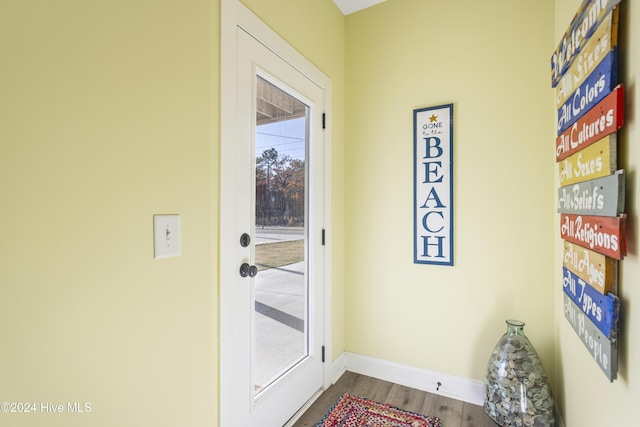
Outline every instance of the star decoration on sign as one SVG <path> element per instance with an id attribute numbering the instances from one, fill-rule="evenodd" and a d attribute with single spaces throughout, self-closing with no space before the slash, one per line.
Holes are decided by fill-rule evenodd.
<path id="1" fill-rule="evenodd" d="M 437 117 L 435 114 L 433 115 L 429 118 L 431 124 L 431 122 L 435 122 L 437 121 Z"/>

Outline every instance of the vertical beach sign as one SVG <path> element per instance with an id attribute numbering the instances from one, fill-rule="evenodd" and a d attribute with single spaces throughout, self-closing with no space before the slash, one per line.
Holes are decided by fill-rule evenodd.
<path id="1" fill-rule="evenodd" d="M 444 105 L 414 110 L 414 263 L 453 266 L 454 245 L 453 234 L 453 104 Z"/>

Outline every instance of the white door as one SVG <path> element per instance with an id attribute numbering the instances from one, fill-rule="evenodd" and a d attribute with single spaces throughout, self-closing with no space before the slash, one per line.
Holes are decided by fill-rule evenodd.
<path id="1" fill-rule="evenodd" d="M 220 297 L 221 325 L 221 427 L 281 427 L 323 387 L 325 262 L 324 231 L 324 133 L 323 128 L 324 90 L 240 27 L 236 27 L 237 46 L 235 94 L 235 121 L 222 123 L 233 128 L 222 141 L 221 236 L 221 292 Z"/>

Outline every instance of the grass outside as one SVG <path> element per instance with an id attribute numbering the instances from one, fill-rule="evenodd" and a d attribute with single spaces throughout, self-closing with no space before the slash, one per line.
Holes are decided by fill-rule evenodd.
<path id="1" fill-rule="evenodd" d="M 279 242 L 256 245 L 255 249 L 256 265 L 260 271 L 304 261 L 304 240 L 300 240 Z"/>

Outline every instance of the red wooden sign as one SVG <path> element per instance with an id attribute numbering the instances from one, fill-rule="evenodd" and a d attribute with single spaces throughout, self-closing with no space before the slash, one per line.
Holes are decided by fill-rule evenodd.
<path id="1" fill-rule="evenodd" d="M 560 161 L 573 154 L 585 147 L 617 131 L 623 125 L 624 113 L 624 87 L 619 85 L 599 103 L 586 113 L 564 132 L 556 138 L 556 162 Z"/>
<path id="2" fill-rule="evenodd" d="M 617 217 L 606 217 L 581 215 L 561 214 L 560 229 L 562 239 L 592 250 L 598 253 L 620 260 L 626 255 L 626 240 L 625 235 L 626 215 L 621 215 Z"/>

